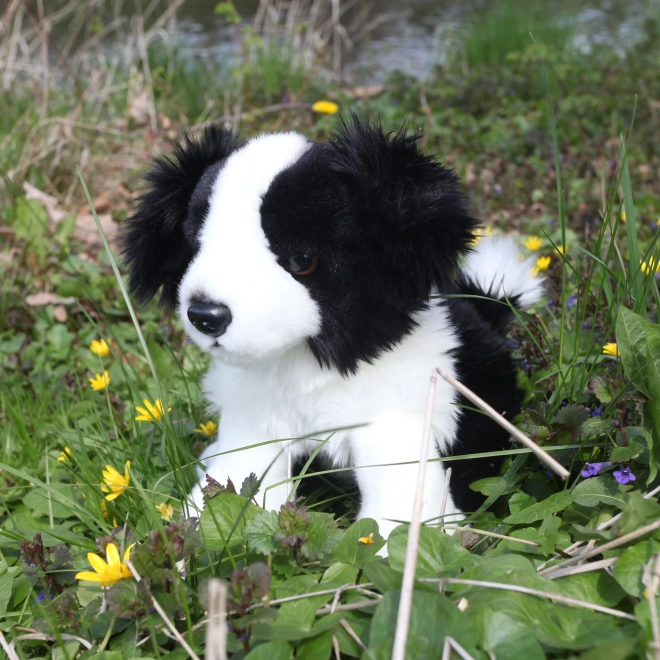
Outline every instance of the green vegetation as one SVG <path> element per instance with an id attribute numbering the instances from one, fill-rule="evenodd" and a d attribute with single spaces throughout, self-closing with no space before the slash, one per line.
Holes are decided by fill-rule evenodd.
<path id="1" fill-rule="evenodd" d="M 502 475 L 472 485 L 488 497 L 487 506 L 470 517 L 474 527 L 449 536 L 437 525 L 422 528 L 407 658 L 439 658 L 448 635 L 474 658 L 647 658 L 658 640 L 657 602 L 660 543 L 660 508 L 655 490 L 660 484 L 660 348 L 658 270 L 660 264 L 658 114 L 660 55 L 650 21 L 648 40 L 622 58 L 603 48 L 587 56 L 563 49 L 564 37 L 515 42 L 495 56 L 473 53 L 468 29 L 463 59 L 422 82 L 394 74 L 384 90 L 367 92 L 329 81 L 321 53 L 298 60 L 288 44 L 250 30 L 235 33 L 243 60 L 224 68 L 202 59 L 183 59 L 154 38 L 157 16 L 144 26 L 144 57 L 123 51 L 114 63 L 92 48 L 61 59 L 56 51 L 48 90 L 28 73 L 8 68 L 15 14 L 7 14 L 11 29 L 0 37 L 0 212 L 0 629 L 3 652 L 22 658 L 187 658 L 189 653 L 165 622 L 165 618 L 199 657 L 226 634 L 229 658 L 390 658 L 408 533 L 401 525 L 388 540 L 388 561 L 375 554 L 385 544 L 372 520 L 355 521 L 355 496 L 307 467 L 299 480 L 304 499 L 273 513 L 260 509 L 259 474 L 242 484 L 210 484 L 214 497 L 198 522 L 187 518 L 183 500 L 194 480 L 195 461 L 213 431 L 200 388 L 206 357 L 186 340 L 177 320 L 152 306 L 133 311 L 113 271 L 113 252 L 104 250 L 95 221 L 101 223 L 113 247 L 118 224 L 127 213 L 149 153 L 166 151 L 188 126 L 222 118 L 247 134 L 279 129 L 298 130 L 315 139 L 326 139 L 340 119 L 312 113 L 311 104 L 321 98 L 335 99 L 343 111 L 379 114 L 385 127 L 419 129 L 422 144 L 459 171 L 478 213 L 495 232 L 518 233 L 523 254 L 538 256 L 548 284 L 548 299 L 514 327 L 511 339 L 529 401 L 517 424 L 572 472 L 564 484 L 526 450 L 512 447 Z M 204 612 L 216 612 L 216 577 L 227 582 L 229 627 Z M 77 572 L 97 572 L 101 582 L 76 580 Z M 98 213 L 91 216 L 77 165 Z M 23 16 L 26 39 L 38 39 L 29 19 Z M 123 561 L 126 555 L 142 580 L 138 584 Z"/>

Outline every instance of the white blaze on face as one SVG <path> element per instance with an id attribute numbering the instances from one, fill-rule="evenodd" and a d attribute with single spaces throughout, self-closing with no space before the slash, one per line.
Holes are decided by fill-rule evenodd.
<path id="1" fill-rule="evenodd" d="M 199 236 L 201 248 L 184 275 L 179 291 L 179 312 L 189 336 L 200 346 L 228 363 L 247 364 L 274 357 L 317 333 L 320 327 L 320 312 L 305 287 L 280 266 L 270 249 L 261 225 L 260 208 L 263 196 L 276 175 L 297 161 L 311 144 L 303 137 L 293 133 L 256 137 L 228 158 L 213 185 L 208 212 Z M 225 333 L 216 340 L 197 331 L 188 320 L 187 311 L 195 294 L 209 302 L 224 304 L 230 309 L 232 320 Z"/>

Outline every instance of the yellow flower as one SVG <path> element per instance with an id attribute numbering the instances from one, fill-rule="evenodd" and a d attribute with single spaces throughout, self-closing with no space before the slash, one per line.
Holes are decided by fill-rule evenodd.
<path id="1" fill-rule="evenodd" d="M 563 255 L 567 253 L 569 248 L 568 246 L 563 247 L 565 246 L 558 245 L 555 249 L 558 254 Z"/>
<path id="2" fill-rule="evenodd" d="M 108 587 L 113 585 L 120 580 L 133 577 L 128 567 L 125 563 L 129 558 L 131 550 L 135 544 L 131 545 L 126 549 L 122 563 L 116 544 L 111 543 L 106 544 L 106 560 L 94 553 L 88 553 L 87 558 L 95 572 L 87 571 L 80 572 L 76 574 L 75 579 L 98 582 L 101 587 Z"/>
<path id="3" fill-rule="evenodd" d="M 618 357 L 620 356 L 620 354 L 616 343 L 608 343 L 603 346 L 603 354 Z"/>
<path id="4" fill-rule="evenodd" d="M 105 357 L 110 353 L 110 349 L 108 345 L 104 339 L 98 340 L 93 340 L 90 345 L 90 350 L 95 354 L 101 357 Z"/>
<path id="5" fill-rule="evenodd" d="M 484 227 L 480 227 L 476 229 L 473 233 L 474 239 L 468 244 L 472 247 L 476 247 L 484 236 L 490 236 L 492 233 L 492 226 L 486 226 Z"/>
<path id="6" fill-rule="evenodd" d="M 72 456 L 72 452 L 68 446 L 66 446 L 57 459 L 59 462 L 63 462 L 68 460 L 73 457 Z"/>
<path id="7" fill-rule="evenodd" d="M 111 501 L 117 498 L 126 490 L 130 483 L 130 476 L 129 471 L 130 465 L 130 461 L 126 461 L 125 468 L 125 472 L 123 476 L 114 468 L 110 465 L 106 465 L 106 469 L 103 472 L 103 476 L 105 485 L 101 486 L 102 491 L 110 494 L 105 496 L 106 501 Z"/>
<path id="8" fill-rule="evenodd" d="M 169 522 L 172 518 L 174 511 L 173 506 L 163 503 L 154 507 L 160 512 L 162 520 Z"/>
<path id="9" fill-rule="evenodd" d="M 111 380 L 109 374 L 106 369 L 102 375 L 97 373 L 94 378 L 89 378 L 90 385 L 94 391 L 99 391 L 105 389 L 110 384 Z"/>
<path id="10" fill-rule="evenodd" d="M 373 531 L 368 537 L 362 537 L 358 539 L 359 542 L 364 544 L 366 545 L 370 545 L 374 543 L 373 535 Z"/>
<path id="11" fill-rule="evenodd" d="M 647 263 L 645 260 L 641 265 L 641 269 L 644 274 L 649 275 L 653 275 L 656 273 L 660 272 L 660 259 L 656 259 L 652 257 L 650 257 Z"/>
<path id="12" fill-rule="evenodd" d="M 533 276 L 537 276 L 541 271 L 545 271 L 548 269 L 551 262 L 551 257 L 547 256 L 542 256 L 537 260 L 536 265 L 532 270 Z"/>
<path id="13" fill-rule="evenodd" d="M 531 251 L 535 251 L 539 250 L 542 244 L 542 239 L 537 236 L 528 236 L 523 243 L 524 246 Z"/>
<path id="14" fill-rule="evenodd" d="M 622 209 L 621 211 L 620 218 L 622 222 L 626 222 L 626 218 L 627 220 L 625 209 Z"/>
<path id="15" fill-rule="evenodd" d="M 153 405 L 145 398 L 143 402 L 147 409 L 137 406 L 136 405 L 136 410 L 141 414 L 135 417 L 135 421 L 142 421 L 153 422 L 162 419 L 165 413 L 163 405 L 160 399 L 156 399 Z M 170 412 L 173 408 L 169 407 L 166 412 Z"/>
<path id="16" fill-rule="evenodd" d="M 335 114 L 338 112 L 339 108 L 338 104 L 330 101 L 324 100 L 319 100 L 312 105 L 312 111 L 317 112 L 323 114 Z"/>
<path id="17" fill-rule="evenodd" d="M 201 422 L 199 428 L 195 429 L 195 432 L 203 434 L 208 436 L 212 436 L 217 433 L 218 427 L 216 423 L 211 420 L 205 424 Z"/>

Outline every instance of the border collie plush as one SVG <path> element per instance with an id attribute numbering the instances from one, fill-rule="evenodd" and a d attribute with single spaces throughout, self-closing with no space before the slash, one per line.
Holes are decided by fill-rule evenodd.
<path id="1" fill-rule="evenodd" d="M 436 366 L 455 376 L 510 420 L 519 412 L 523 400 L 505 338 L 513 307 L 524 308 L 537 300 L 542 286 L 510 240 L 484 237 L 474 246 L 478 227 L 454 173 L 418 149 L 416 138 L 403 132 L 385 135 L 380 125 L 354 117 L 327 143 L 312 142 L 295 132 L 263 135 L 243 143 L 232 132 L 211 126 L 197 140 L 187 136 L 169 157 L 155 159 L 146 175 L 147 186 L 126 226 L 123 247 L 132 292 L 144 304 L 160 290 L 162 305 L 177 306 L 187 333 L 213 360 L 204 386 L 211 403 L 221 411 L 219 435 L 202 456 L 206 474 L 240 483 L 251 471 L 262 477 L 266 508 L 278 508 L 285 500 L 288 450 L 297 458 L 311 454 L 330 435 L 320 454 L 333 465 L 353 467 L 360 494 L 359 516 L 377 519 L 383 536 L 412 513 L 430 372 Z M 468 403 L 444 381 L 439 381 L 433 419 L 434 438 L 429 458 L 502 450 L 508 446 L 510 436 L 488 417 L 461 405 Z M 498 471 L 500 458 L 455 461 L 445 516 L 473 510 L 481 501 L 468 484 Z M 443 462 L 431 462 L 426 487 L 422 519 L 438 522 L 446 482 Z M 201 509 L 204 496 L 197 485 L 191 499 Z"/>

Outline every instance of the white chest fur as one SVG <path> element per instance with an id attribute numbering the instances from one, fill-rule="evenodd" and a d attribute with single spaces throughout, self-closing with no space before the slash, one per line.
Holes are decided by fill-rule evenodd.
<path id="1" fill-rule="evenodd" d="M 353 467 L 362 496 L 360 516 L 377 518 L 384 533 L 396 525 L 393 521 L 409 519 L 412 509 L 430 373 L 436 365 L 453 374 L 452 350 L 457 344 L 444 304 L 435 304 L 416 316 L 417 328 L 392 351 L 383 353 L 373 364 L 362 364 L 357 375 L 342 377 L 335 369 L 321 368 L 306 345 L 297 346 L 269 362 L 247 366 L 231 366 L 215 361 L 204 381 L 209 401 L 221 411 L 219 436 L 202 457 L 211 476 L 222 482 L 228 476 L 238 483 L 251 472 L 266 476 L 262 488 L 267 508 L 277 508 L 286 500 L 287 452 L 290 448 L 295 455 L 312 453 L 320 441 L 326 441 L 321 451 L 336 467 Z M 444 381 L 438 384 L 433 421 L 436 443 L 428 454 L 431 459 L 439 457 L 438 446 L 445 450 L 453 445 L 459 410 L 454 404 L 455 394 Z M 424 512 L 427 520 L 439 516 L 444 487 L 444 470 L 439 462 L 431 463 Z M 196 504 L 201 504 L 201 494 L 198 489 L 193 495 Z M 456 512 L 449 497 L 447 514 Z M 274 440 L 282 441 L 253 447 Z"/>

